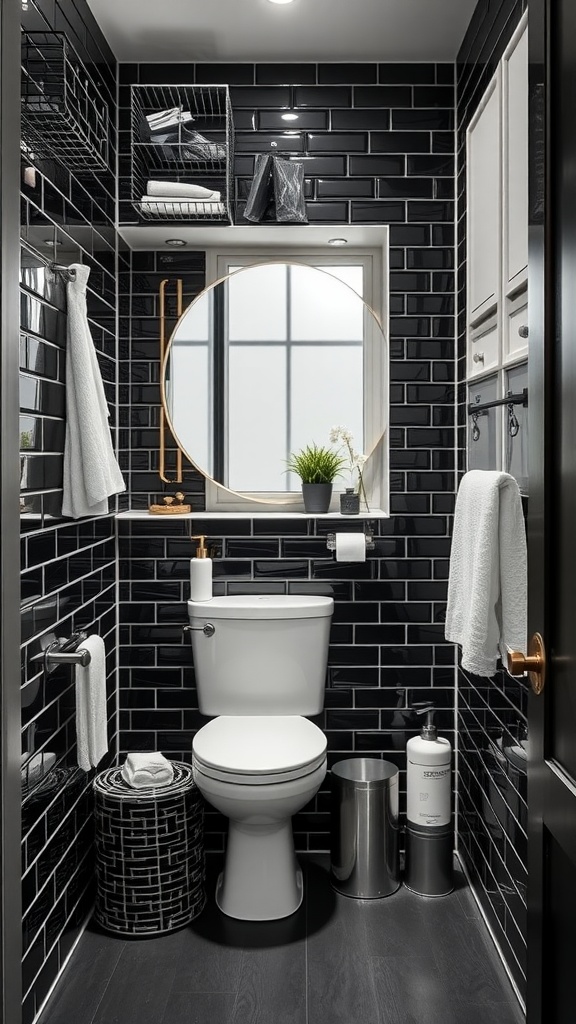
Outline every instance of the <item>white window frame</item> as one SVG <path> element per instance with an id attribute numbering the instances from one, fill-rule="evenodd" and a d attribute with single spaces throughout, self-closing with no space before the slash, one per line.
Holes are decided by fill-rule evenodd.
<path id="1" fill-rule="evenodd" d="M 364 300 L 381 324 L 384 343 L 379 332 L 374 331 L 372 338 L 368 338 L 364 356 L 364 387 L 366 454 L 375 451 L 364 473 L 369 508 L 389 515 L 388 427 L 389 423 L 389 338 L 388 331 L 389 313 L 388 290 L 389 271 L 388 244 L 380 248 L 354 247 L 338 249 L 328 246 L 299 248 L 289 247 L 255 247 L 206 249 L 206 287 L 227 276 L 229 265 L 242 266 L 283 261 L 330 268 L 339 264 L 356 264 L 364 267 Z M 238 512 L 265 514 L 304 512 L 302 498 L 292 492 L 259 492 L 255 494 L 237 494 L 206 476 L 206 512 Z M 335 487 L 329 512 L 339 512 L 339 492 Z"/>

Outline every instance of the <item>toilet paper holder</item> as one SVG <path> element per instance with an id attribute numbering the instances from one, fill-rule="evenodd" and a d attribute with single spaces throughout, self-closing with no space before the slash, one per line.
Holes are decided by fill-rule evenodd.
<path id="1" fill-rule="evenodd" d="M 375 546 L 374 537 L 372 532 L 369 528 L 364 530 L 366 542 L 366 550 L 374 550 Z M 336 533 L 328 533 L 326 539 L 328 551 L 336 551 Z"/>

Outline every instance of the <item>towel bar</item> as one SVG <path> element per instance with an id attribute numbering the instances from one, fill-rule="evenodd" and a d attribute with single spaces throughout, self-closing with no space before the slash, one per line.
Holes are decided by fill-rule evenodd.
<path id="1" fill-rule="evenodd" d="M 53 273 L 61 272 L 64 276 L 68 276 L 70 280 L 74 281 L 76 277 L 76 271 L 72 268 L 68 266 L 58 264 L 54 262 L 50 262 L 49 267 Z"/>
<path id="2" fill-rule="evenodd" d="M 56 638 L 53 634 L 49 634 L 40 641 L 44 646 L 42 651 L 31 658 L 31 662 L 41 662 L 47 675 L 51 675 L 59 664 L 79 664 L 83 667 L 87 667 L 91 660 L 91 656 L 89 651 L 78 646 L 86 640 L 88 635 L 84 632 L 75 632 L 69 639 L 63 638 Z"/>

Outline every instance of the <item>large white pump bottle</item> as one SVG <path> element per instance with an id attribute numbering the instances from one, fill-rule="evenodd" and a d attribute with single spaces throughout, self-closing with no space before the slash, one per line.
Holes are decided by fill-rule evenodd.
<path id="1" fill-rule="evenodd" d="M 420 735 L 409 740 L 407 744 L 407 818 L 406 841 L 406 886 L 421 895 L 436 896 L 447 894 L 453 887 L 453 845 L 451 803 L 452 779 L 452 748 L 448 739 L 438 736 L 433 720 L 435 709 L 431 703 L 413 707 L 417 714 L 427 716 Z"/>

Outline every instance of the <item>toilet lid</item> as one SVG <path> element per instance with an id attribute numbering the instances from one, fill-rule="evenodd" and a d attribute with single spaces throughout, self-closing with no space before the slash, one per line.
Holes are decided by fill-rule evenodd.
<path id="1" fill-rule="evenodd" d="M 326 738 L 321 730 L 307 719 L 299 716 L 221 716 L 212 720 L 197 733 L 193 741 L 193 753 L 198 762 L 221 771 L 241 775 L 275 774 L 287 772 L 307 766 L 314 761 L 323 760 L 327 745 Z"/>

